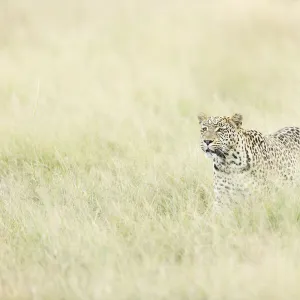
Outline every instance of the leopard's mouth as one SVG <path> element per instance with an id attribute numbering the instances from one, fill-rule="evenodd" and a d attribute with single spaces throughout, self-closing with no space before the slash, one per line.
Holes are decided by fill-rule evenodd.
<path id="1" fill-rule="evenodd" d="M 210 149 L 206 149 L 204 152 L 206 153 L 213 154 L 216 152 Z"/>
<path id="2" fill-rule="evenodd" d="M 226 157 L 226 153 L 219 149 L 212 150 L 208 148 L 208 149 L 205 150 L 205 152 L 207 155 L 211 155 L 214 154 L 221 158 L 225 159 Z"/>

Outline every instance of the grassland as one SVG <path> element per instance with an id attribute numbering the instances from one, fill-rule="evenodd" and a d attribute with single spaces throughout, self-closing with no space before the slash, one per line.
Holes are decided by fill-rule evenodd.
<path id="1" fill-rule="evenodd" d="M 254 203 L 240 203 L 234 211 L 227 211 L 216 217 L 208 210 L 212 200 L 212 167 L 199 150 L 197 112 L 203 111 L 209 114 L 230 114 L 237 112 L 244 114 L 244 127 L 260 129 L 266 132 L 288 125 L 300 125 L 300 5 L 298 1 L 243 1 L 149 0 L 75 1 L 1 0 L 0 8 L 0 299 L 160 299 L 271 300 L 300 298 L 300 196 L 296 193 L 265 197 Z"/>

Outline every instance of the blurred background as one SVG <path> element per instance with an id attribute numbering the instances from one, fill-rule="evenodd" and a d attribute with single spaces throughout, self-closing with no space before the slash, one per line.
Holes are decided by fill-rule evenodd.
<path id="1" fill-rule="evenodd" d="M 20 126 L 20 130 L 38 131 L 52 135 L 56 131 L 61 134 L 70 132 L 70 127 L 101 126 L 109 127 L 112 134 L 119 129 L 126 132 L 126 126 L 132 126 L 129 131 L 147 131 L 156 126 L 172 132 L 172 126 L 178 126 L 175 132 L 184 130 L 183 122 L 195 122 L 195 115 L 201 110 L 213 114 L 227 114 L 236 111 L 244 114 L 247 124 L 272 128 L 272 123 L 285 122 L 294 123 L 298 121 L 299 81 L 300 6 L 298 1 L 193 1 L 136 1 L 132 0 L 120 1 L 38 1 L 32 0 L 10 1 L 2 0 L 0 16 L 0 97 L 2 126 Z"/>

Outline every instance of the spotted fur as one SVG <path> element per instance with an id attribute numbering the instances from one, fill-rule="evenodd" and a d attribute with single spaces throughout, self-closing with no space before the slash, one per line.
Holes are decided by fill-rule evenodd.
<path id="1" fill-rule="evenodd" d="M 286 127 L 272 134 L 264 135 L 260 132 L 255 130 L 247 130 L 242 128 L 242 117 L 239 113 L 229 117 L 209 117 L 202 114 L 198 116 L 200 126 L 201 147 L 205 154 L 213 160 L 214 174 L 214 192 L 217 203 L 227 200 L 231 201 L 237 197 L 246 197 L 253 194 L 253 192 L 265 190 L 269 188 L 272 182 L 273 187 L 275 182 L 281 185 L 285 183 L 292 183 L 300 179 L 300 128 L 296 127 Z"/>

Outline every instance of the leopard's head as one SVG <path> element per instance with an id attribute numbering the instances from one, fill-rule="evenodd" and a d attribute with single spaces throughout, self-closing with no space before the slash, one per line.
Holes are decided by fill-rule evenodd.
<path id="1" fill-rule="evenodd" d="M 202 113 L 198 116 L 198 120 L 201 127 L 200 130 L 200 136 L 201 148 L 205 153 L 209 157 L 216 157 L 220 159 L 225 159 L 229 152 L 231 150 L 236 148 L 238 144 L 239 140 L 239 131 L 241 127 L 242 123 L 242 115 L 236 114 L 230 117 L 222 116 L 207 116 Z"/>

